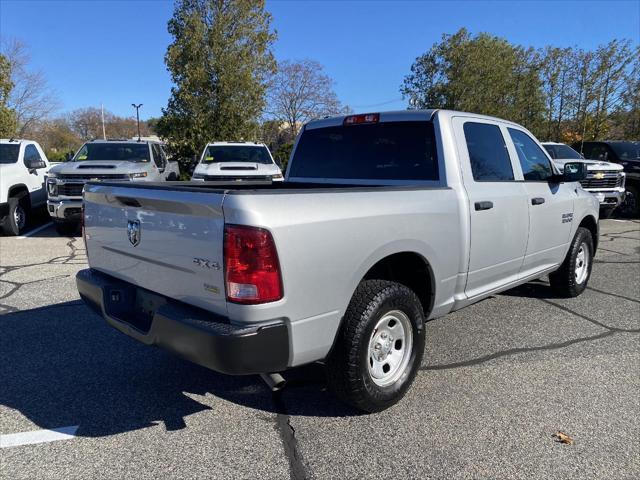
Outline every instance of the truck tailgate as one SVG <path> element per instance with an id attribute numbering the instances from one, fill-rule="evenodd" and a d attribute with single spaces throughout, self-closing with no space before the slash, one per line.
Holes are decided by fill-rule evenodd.
<path id="1" fill-rule="evenodd" d="M 224 219 L 222 209 L 224 191 L 201 192 L 174 190 L 169 194 L 165 189 L 137 188 L 131 184 L 120 186 L 113 185 L 87 184 L 84 195 L 85 225 L 88 258 L 92 268 L 160 294 L 225 315 L 226 309 L 223 264 L 223 249 Z"/>

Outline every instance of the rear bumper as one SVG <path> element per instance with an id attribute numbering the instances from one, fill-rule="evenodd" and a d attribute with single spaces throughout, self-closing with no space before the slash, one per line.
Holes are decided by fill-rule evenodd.
<path id="1" fill-rule="evenodd" d="M 287 327 L 281 320 L 267 325 L 243 327 L 234 326 L 225 318 L 148 291 L 91 269 L 79 271 L 76 277 L 78 290 L 84 301 L 113 327 L 144 344 L 158 346 L 195 363 L 222 373 L 237 375 L 276 372 L 286 369 L 289 361 L 289 336 Z"/>
<path id="2" fill-rule="evenodd" d="M 80 221 L 81 215 L 82 199 L 66 199 L 64 200 L 47 200 L 47 208 L 50 215 L 53 219 L 63 221 Z"/>

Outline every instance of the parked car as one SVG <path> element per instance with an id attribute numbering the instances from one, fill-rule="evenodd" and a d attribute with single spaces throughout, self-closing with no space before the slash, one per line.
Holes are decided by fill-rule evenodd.
<path id="1" fill-rule="evenodd" d="M 267 146 L 263 144 L 251 142 L 216 142 L 208 144 L 205 148 L 198 164 L 193 172 L 192 181 L 217 181 L 221 182 L 236 181 L 283 181 L 283 176 L 280 168 L 273 158 Z"/>
<path id="2" fill-rule="evenodd" d="M 565 144 L 553 142 L 543 142 L 542 144 L 549 154 L 557 167 L 562 171 L 565 163 L 581 161 L 587 164 L 587 178 L 580 182 L 583 188 L 597 197 L 600 203 L 600 218 L 609 218 L 613 212 L 623 201 L 625 197 L 625 177 L 624 168 L 619 164 L 597 160 L 586 160 L 577 151 Z"/>
<path id="3" fill-rule="evenodd" d="M 552 287 L 560 296 L 577 297 L 587 286 L 598 241 L 598 200 L 577 183 L 587 175 L 584 162 L 567 163 L 561 174 L 532 134 L 517 124 L 491 117 L 443 110 L 414 110 L 328 118 L 308 123 L 298 137 L 284 183 L 215 185 L 193 182 L 163 186 L 89 181 L 85 189 L 84 228 L 90 268 L 78 272 L 77 285 L 81 297 L 113 327 L 145 344 L 156 345 L 201 365 L 228 374 L 263 374 L 275 381 L 274 373 L 315 361 L 325 361 L 331 389 L 348 404 L 371 413 L 393 405 L 405 394 L 421 365 L 425 344 L 425 321 L 445 315 L 501 291 L 548 274 Z"/>
<path id="4" fill-rule="evenodd" d="M 640 215 L 640 142 L 636 141 L 587 141 L 583 143 L 578 142 L 573 144 L 573 148 L 579 151 L 588 159 L 611 162 L 622 165 L 626 174 L 626 197 L 621 209 L 627 213 L 636 217 Z"/>
<path id="5" fill-rule="evenodd" d="M 45 153 L 37 142 L 29 140 L 0 139 L 0 228 L 5 235 L 19 235 L 28 222 L 31 211 L 46 204 L 45 177 L 49 164 Z"/>
<path id="6" fill-rule="evenodd" d="M 50 169 L 47 182 L 48 210 L 60 234 L 67 234 L 78 228 L 82 203 L 82 193 L 85 183 L 89 180 L 147 181 L 151 182 L 179 180 L 179 162 L 169 161 L 161 142 L 146 140 L 94 140 L 84 144 L 70 161 L 56 165 Z"/>

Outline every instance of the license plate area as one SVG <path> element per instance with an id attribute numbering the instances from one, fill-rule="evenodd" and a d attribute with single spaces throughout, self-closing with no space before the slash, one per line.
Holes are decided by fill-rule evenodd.
<path id="1" fill-rule="evenodd" d="M 133 327 L 143 333 L 148 333 L 151 327 L 155 313 L 159 308 L 167 303 L 166 298 L 162 296 L 137 287 L 130 286 L 126 286 L 122 288 L 116 287 L 109 287 L 106 293 L 105 306 L 106 313 L 110 316 Z"/>

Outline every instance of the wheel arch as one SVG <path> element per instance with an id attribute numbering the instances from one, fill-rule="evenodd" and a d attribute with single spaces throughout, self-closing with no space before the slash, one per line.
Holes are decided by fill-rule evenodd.
<path id="1" fill-rule="evenodd" d="M 26 185 L 22 184 L 18 184 L 11 186 L 8 192 L 7 200 L 11 198 L 22 197 L 23 195 L 30 206 L 30 200 L 29 191 Z"/>
<path id="2" fill-rule="evenodd" d="M 579 226 L 585 228 L 590 231 L 594 247 L 594 256 L 598 246 L 599 232 L 599 226 L 597 221 L 593 215 L 587 215 L 580 221 Z"/>
<path id="3" fill-rule="evenodd" d="M 368 269 L 358 284 L 363 281 L 372 279 L 393 281 L 406 286 L 416 293 L 422 305 L 423 311 L 426 319 L 428 317 L 433 308 L 435 297 L 435 289 L 436 281 L 431 263 L 422 255 L 414 251 L 401 251 L 387 255 L 376 262 Z"/>

